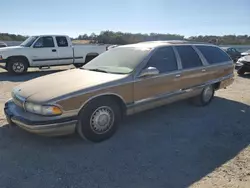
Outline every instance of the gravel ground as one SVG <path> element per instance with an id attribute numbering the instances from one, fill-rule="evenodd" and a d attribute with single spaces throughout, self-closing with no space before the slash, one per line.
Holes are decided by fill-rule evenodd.
<path id="1" fill-rule="evenodd" d="M 42 137 L 28 133 L 16 127 L 9 127 L 6 122 L 2 110 L 5 101 L 9 98 L 12 87 L 24 81 L 40 76 L 55 72 L 55 70 L 41 71 L 35 69 L 29 74 L 17 77 L 8 75 L 4 70 L 0 70 L 0 188 L 76 188 L 119 187 L 123 188 L 184 187 L 237 187 L 250 188 L 250 128 L 249 124 L 250 108 L 250 76 L 242 77 L 237 76 L 234 84 L 227 89 L 218 91 L 214 100 L 209 106 L 203 108 L 190 105 L 186 102 L 180 102 L 156 109 L 144 112 L 127 118 L 121 125 L 119 130 L 110 140 L 97 144 L 88 143 L 81 140 L 77 135 L 55 138 Z"/>

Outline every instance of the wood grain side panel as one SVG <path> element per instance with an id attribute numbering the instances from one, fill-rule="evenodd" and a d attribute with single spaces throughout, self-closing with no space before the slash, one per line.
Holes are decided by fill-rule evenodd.
<path id="1" fill-rule="evenodd" d="M 128 103 L 133 102 L 133 83 L 128 83 L 123 85 L 112 87 L 101 89 L 100 90 L 88 93 L 87 93 L 70 98 L 63 100 L 59 101 L 58 104 L 62 106 L 65 111 L 74 110 L 80 109 L 84 103 L 90 99 L 90 98 L 101 95 L 106 93 L 109 94 L 115 94 L 121 96 L 125 103 Z"/>
<path id="2" fill-rule="evenodd" d="M 158 76 L 158 77 L 142 79 L 135 82 L 134 88 L 135 94 L 134 99 L 135 97 L 135 101 L 143 100 L 144 99 L 154 97 L 158 95 L 165 94 L 169 92 L 175 91 L 179 89 L 180 89 L 180 84 L 177 77 L 176 79 L 175 77 L 176 74 L 167 75 L 163 76 Z"/>

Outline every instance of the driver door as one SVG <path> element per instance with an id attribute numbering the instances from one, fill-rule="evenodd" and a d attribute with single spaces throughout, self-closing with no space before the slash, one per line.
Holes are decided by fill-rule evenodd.
<path id="1" fill-rule="evenodd" d="M 55 46 L 54 38 L 51 36 L 43 36 L 38 39 L 33 46 L 32 51 L 31 49 L 31 54 L 32 66 L 45 66 L 54 65 L 58 64 L 58 55 L 57 50 Z"/>
<path id="2" fill-rule="evenodd" d="M 169 95 L 177 93 L 181 90 L 180 78 L 180 72 L 175 54 L 175 53 L 172 47 L 164 47 L 156 50 L 151 57 L 146 65 L 142 70 L 144 70 L 149 67 L 153 67 L 158 68 L 159 74 L 155 75 L 142 77 L 138 76 L 135 80 L 134 87 L 134 96 L 135 106 L 145 103 L 150 103 Z"/>

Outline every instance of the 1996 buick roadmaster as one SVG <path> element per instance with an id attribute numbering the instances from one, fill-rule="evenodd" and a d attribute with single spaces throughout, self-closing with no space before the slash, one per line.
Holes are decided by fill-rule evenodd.
<path id="1" fill-rule="evenodd" d="M 99 142 L 109 138 L 114 134 L 122 117 L 179 100 L 189 98 L 200 106 L 204 106 L 210 103 L 213 98 L 215 90 L 229 86 L 233 81 L 233 72 L 234 68 L 232 59 L 222 50 L 216 46 L 209 44 L 192 43 L 185 41 L 153 41 L 121 46 L 112 49 L 102 54 L 91 61 L 80 69 L 74 69 L 45 76 L 26 82 L 13 89 L 12 98 L 5 104 L 5 112 L 7 119 L 10 124 L 15 124 L 28 131 L 34 133 L 53 136 L 69 134 L 77 131 L 81 137 L 94 142 Z"/>

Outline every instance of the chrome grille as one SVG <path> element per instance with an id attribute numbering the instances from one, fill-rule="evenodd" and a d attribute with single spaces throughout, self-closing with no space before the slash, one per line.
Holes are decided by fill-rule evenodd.
<path id="1" fill-rule="evenodd" d="M 23 108 L 23 107 L 25 100 L 21 97 L 13 93 L 12 95 L 13 101 L 16 105 L 22 108 Z"/>

